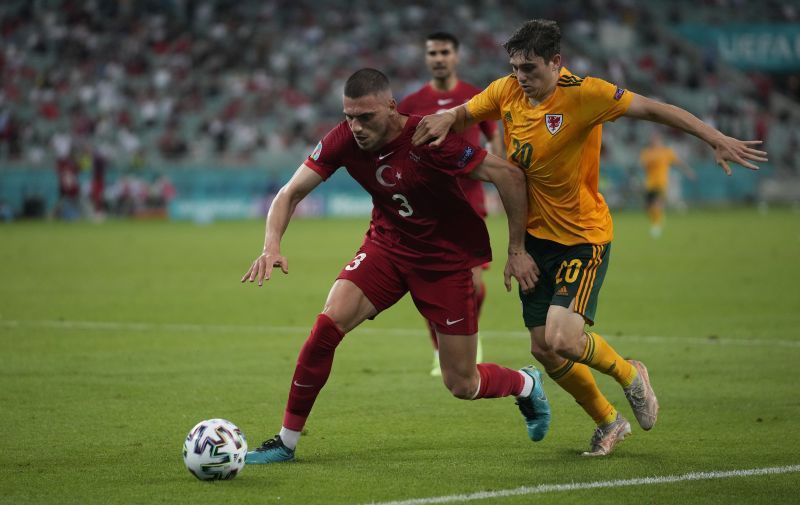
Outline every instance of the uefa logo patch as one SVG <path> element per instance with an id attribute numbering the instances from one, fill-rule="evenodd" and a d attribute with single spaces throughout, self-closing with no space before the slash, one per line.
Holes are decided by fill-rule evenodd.
<path id="1" fill-rule="evenodd" d="M 322 143 L 320 140 L 316 146 L 310 157 L 312 160 L 317 161 L 321 153 L 322 147 Z"/>
<path id="2" fill-rule="evenodd" d="M 467 146 L 463 152 L 461 159 L 458 161 L 457 166 L 462 169 L 469 161 L 472 157 L 475 151 L 471 146 Z"/>
<path id="3" fill-rule="evenodd" d="M 563 114 L 545 114 L 545 123 L 547 128 L 551 135 L 555 135 L 559 131 L 563 124 Z"/>
<path id="4" fill-rule="evenodd" d="M 625 90 L 619 87 L 617 87 L 613 99 L 619 101 L 623 95 L 625 91 Z"/>

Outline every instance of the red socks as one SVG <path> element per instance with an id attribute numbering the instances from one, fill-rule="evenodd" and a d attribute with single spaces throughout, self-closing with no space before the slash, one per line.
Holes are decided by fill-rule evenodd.
<path id="1" fill-rule="evenodd" d="M 497 398 L 509 396 L 518 396 L 522 391 L 524 384 L 524 379 L 520 372 L 491 363 L 481 363 L 477 365 L 480 376 L 480 386 L 477 394 L 473 399 L 486 398 Z"/>
<path id="2" fill-rule="evenodd" d="M 328 379 L 331 371 L 335 350 L 338 345 L 345 336 L 327 315 L 319 314 L 309 336 L 300 352 L 292 382 L 283 422 L 285 428 L 296 431 L 302 431 L 316 398 Z"/>

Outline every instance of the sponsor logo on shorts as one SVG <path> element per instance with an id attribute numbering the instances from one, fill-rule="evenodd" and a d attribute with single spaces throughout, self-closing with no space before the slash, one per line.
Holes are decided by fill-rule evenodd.
<path id="1" fill-rule="evenodd" d="M 451 326 L 455 324 L 464 320 L 466 318 L 462 318 L 455 320 L 451 321 L 448 317 L 446 320 L 446 324 L 447 326 Z"/>
<path id="2" fill-rule="evenodd" d="M 561 286 L 561 288 L 557 291 L 556 295 L 559 296 L 568 296 L 569 294 L 569 292 L 566 286 Z"/>

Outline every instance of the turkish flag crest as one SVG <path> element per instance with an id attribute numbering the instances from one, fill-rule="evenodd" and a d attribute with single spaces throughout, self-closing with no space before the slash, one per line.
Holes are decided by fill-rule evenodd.
<path id="1" fill-rule="evenodd" d="M 563 123 L 563 114 L 546 114 L 545 119 L 546 127 L 552 135 L 555 135 L 560 129 Z"/>

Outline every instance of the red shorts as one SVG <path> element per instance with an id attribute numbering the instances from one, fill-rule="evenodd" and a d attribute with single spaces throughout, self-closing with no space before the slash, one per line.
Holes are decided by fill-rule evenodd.
<path id="1" fill-rule="evenodd" d="M 370 241 L 366 240 L 351 262 L 344 267 L 337 278 L 349 280 L 359 287 L 379 313 L 393 305 L 409 291 L 415 305 L 422 316 L 435 324 L 438 331 L 443 334 L 466 335 L 477 333 L 477 313 L 471 269 L 451 271 L 436 271 L 419 269 L 397 261 L 390 253 Z"/>

